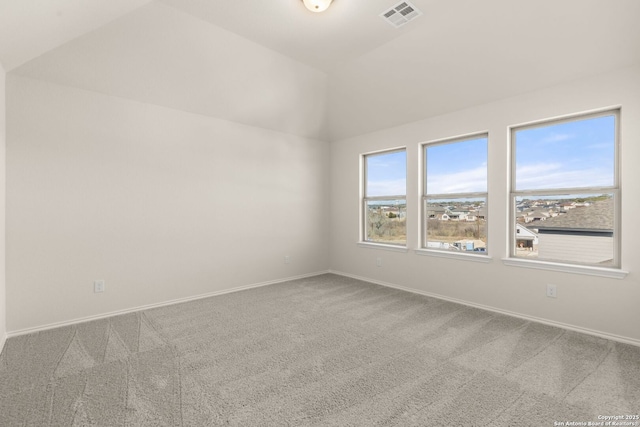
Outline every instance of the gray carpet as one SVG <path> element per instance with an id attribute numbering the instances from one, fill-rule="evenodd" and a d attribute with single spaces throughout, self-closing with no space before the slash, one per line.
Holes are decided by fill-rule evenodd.
<path id="1" fill-rule="evenodd" d="M 0 358 L 0 426 L 286 426 L 553 426 L 555 422 L 598 421 L 598 415 L 632 415 L 640 413 L 640 348 L 333 275 L 324 275 L 8 339 Z"/>

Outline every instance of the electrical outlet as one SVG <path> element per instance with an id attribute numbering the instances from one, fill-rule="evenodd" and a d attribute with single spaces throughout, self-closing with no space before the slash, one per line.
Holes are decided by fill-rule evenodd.
<path id="1" fill-rule="evenodd" d="M 105 280 L 98 280 L 94 281 L 94 293 L 101 293 L 105 291 Z"/>
<path id="2" fill-rule="evenodd" d="M 378 267 L 382 267 L 383 263 L 382 265 L 382 259 L 381 257 L 377 257 L 376 260 L 376 266 Z"/>
<path id="3" fill-rule="evenodd" d="M 286 264 L 290 264 L 291 262 L 291 257 L 289 255 L 285 255 L 287 256 L 284 256 L 284 263 Z"/>
<path id="4" fill-rule="evenodd" d="M 556 285 L 551 284 L 547 284 L 547 294 L 546 292 L 547 297 L 554 298 L 558 297 L 557 296 L 557 289 Z"/>

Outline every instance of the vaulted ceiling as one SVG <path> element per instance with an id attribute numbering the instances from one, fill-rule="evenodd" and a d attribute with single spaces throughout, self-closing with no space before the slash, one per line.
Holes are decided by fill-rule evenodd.
<path id="1" fill-rule="evenodd" d="M 178 83 L 166 75 L 183 71 L 188 78 L 190 67 L 213 66 L 202 58 L 211 55 L 211 45 L 196 37 L 238 37 L 287 57 L 320 80 L 327 80 L 323 88 L 312 82 L 310 92 L 326 91 L 327 102 L 303 108 L 306 116 L 323 116 L 313 126 L 318 131 L 308 136 L 336 140 L 449 112 L 619 68 L 640 63 L 640 4 L 639 0 L 553 0 L 523 1 L 505 0 L 411 0 L 424 14 L 401 28 L 394 28 L 378 16 L 398 1 L 394 0 L 336 0 L 327 12 L 315 15 L 304 8 L 300 0 L 235 0 L 226 2 L 199 0 L 0 0 L 0 61 L 7 72 L 122 96 L 140 97 L 144 100 L 210 115 L 224 114 L 214 108 L 190 104 L 190 97 L 197 98 L 202 81 Z M 290 123 L 274 124 L 275 115 L 244 121 L 286 131 L 305 133 Z M 112 79 L 120 63 L 130 71 L 127 79 Z M 153 92 L 168 84 L 176 86 L 172 96 Z M 243 61 L 228 51 L 219 61 Z M 287 95 L 293 98 L 312 99 L 307 93 Z M 303 77 L 274 75 L 274 79 L 294 79 Z M 163 45 L 167 50 L 166 62 L 160 61 Z M 233 114 L 257 114 L 243 110 Z M 129 92 L 121 87 L 131 85 Z M 157 80 L 155 87 L 149 80 Z"/>

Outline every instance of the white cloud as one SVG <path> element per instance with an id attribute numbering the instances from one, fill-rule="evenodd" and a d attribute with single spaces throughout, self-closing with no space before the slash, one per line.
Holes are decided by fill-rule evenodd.
<path id="1" fill-rule="evenodd" d="M 612 149 L 613 147 L 613 143 L 611 142 L 603 142 L 601 143 L 597 143 L 591 144 L 586 147 L 586 149 Z"/>
<path id="2" fill-rule="evenodd" d="M 373 197 L 378 196 L 385 196 L 406 195 L 406 179 L 398 179 L 396 180 L 374 181 L 369 181 L 367 191 L 367 196 Z"/>
<path id="3" fill-rule="evenodd" d="M 448 194 L 459 193 L 482 192 L 487 191 L 487 171 L 486 167 L 480 167 L 466 171 L 447 174 L 430 175 L 427 184 L 427 190 L 428 194 Z"/>
<path id="4" fill-rule="evenodd" d="M 553 134 L 548 136 L 540 140 L 539 143 L 546 144 L 552 143 L 559 142 L 575 138 L 575 135 L 571 134 L 557 134 Z"/>
<path id="5" fill-rule="evenodd" d="M 545 164 L 540 162 L 539 164 L 523 165 L 517 165 L 517 190 L 543 189 L 564 188 L 578 188 L 604 186 L 608 186 L 613 185 L 613 173 L 604 169 L 569 169 L 564 165 L 556 163 Z"/>
<path id="6" fill-rule="evenodd" d="M 556 171 L 561 170 L 563 164 L 559 163 L 539 163 L 535 164 L 522 165 L 520 164 L 516 165 L 517 175 L 519 182 L 525 179 L 525 181 L 538 179 L 542 175 L 544 175 Z"/>

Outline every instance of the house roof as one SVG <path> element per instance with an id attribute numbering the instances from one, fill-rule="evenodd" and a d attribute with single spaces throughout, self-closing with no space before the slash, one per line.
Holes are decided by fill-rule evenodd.
<path id="1" fill-rule="evenodd" d="M 516 224 L 516 228 L 521 230 L 522 232 L 518 234 L 517 239 L 522 240 L 533 240 L 536 236 L 537 238 L 537 233 L 521 224 Z"/>
<path id="2" fill-rule="evenodd" d="M 547 210 L 545 211 L 541 210 L 537 210 L 539 211 L 527 212 L 528 216 L 538 217 L 542 217 L 549 218 L 551 215 L 549 211 Z"/>
<path id="3" fill-rule="evenodd" d="M 586 231 L 612 231 L 614 227 L 614 213 L 613 198 L 599 201 L 588 206 L 572 209 L 566 213 L 552 218 L 548 218 L 544 221 L 536 222 L 529 225 L 530 228 L 542 230 L 563 230 Z"/>
<path id="4" fill-rule="evenodd" d="M 440 206 L 427 206 L 427 211 L 430 213 L 444 213 L 448 211 L 448 208 Z"/>

